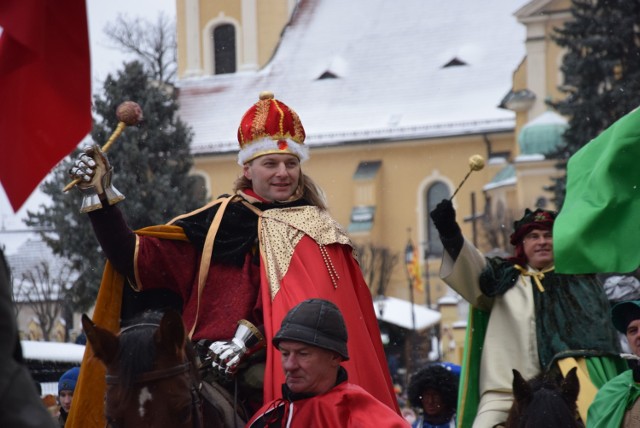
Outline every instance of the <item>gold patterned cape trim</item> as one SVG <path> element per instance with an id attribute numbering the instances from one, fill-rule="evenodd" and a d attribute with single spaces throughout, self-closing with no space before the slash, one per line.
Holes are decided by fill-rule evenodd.
<path id="1" fill-rule="evenodd" d="M 305 234 L 321 246 L 338 243 L 353 247 L 349 238 L 339 223 L 332 218 L 329 213 L 315 206 L 304 206 L 278 209 L 272 209 L 262 212 L 258 233 L 260 241 L 260 248 L 269 283 L 272 301 L 280 289 L 280 282 L 287 272 L 296 246 Z"/>

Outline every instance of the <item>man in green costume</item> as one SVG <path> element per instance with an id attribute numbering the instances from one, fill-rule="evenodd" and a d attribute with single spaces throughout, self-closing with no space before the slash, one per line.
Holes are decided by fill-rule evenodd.
<path id="1" fill-rule="evenodd" d="M 637 400 L 640 394 L 640 300 L 635 300 L 617 303 L 611 311 L 612 321 L 617 330 L 626 335 L 631 350 L 634 354 L 629 356 L 629 364 L 631 368 L 605 384 L 598 392 L 588 412 L 587 427 L 592 428 L 627 427 L 640 426 L 640 401 Z"/>
<path id="2" fill-rule="evenodd" d="M 601 284 L 594 275 L 563 275 L 554 273 L 554 264 L 552 231 L 556 213 L 542 209 L 526 210 L 523 217 L 515 222 L 511 242 L 515 249 L 514 258 L 486 258 L 462 236 L 451 200 L 445 199 L 430 213 L 445 248 L 440 273 L 441 278 L 471 304 L 471 314 L 474 324 L 468 326 L 459 410 L 459 427 L 490 428 L 503 425 L 513 400 L 512 385 L 512 369 L 517 369 L 527 380 L 545 370 L 555 370 L 564 373 L 577 366 L 580 385 L 578 404 L 581 419 L 585 420 L 588 408 L 599 387 L 619 373 L 624 367 L 618 357 L 619 345 L 615 331 L 608 316 L 609 305 Z"/>

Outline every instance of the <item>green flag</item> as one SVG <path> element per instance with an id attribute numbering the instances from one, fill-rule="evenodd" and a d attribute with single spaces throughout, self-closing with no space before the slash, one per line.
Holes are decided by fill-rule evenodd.
<path id="1" fill-rule="evenodd" d="M 583 147 L 570 158 L 567 168 L 567 184 L 565 202 L 554 224 L 554 249 L 556 272 L 570 274 L 618 272 L 630 272 L 640 267 L 640 109 L 636 108 Z"/>

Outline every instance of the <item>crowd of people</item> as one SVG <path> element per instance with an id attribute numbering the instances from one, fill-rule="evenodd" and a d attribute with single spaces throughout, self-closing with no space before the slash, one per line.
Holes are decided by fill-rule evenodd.
<path id="1" fill-rule="evenodd" d="M 610 314 L 610 301 L 597 275 L 562 275 L 554 271 L 553 228 L 556 213 L 544 209 L 528 210 L 515 222 L 511 239 L 515 254 L 511 257 L 486 257 L 462 235 L 451 199 L 443 199 L 430 214 L 445 249 L 440 272 L 442 279 L 472 305 L 468 329 L 469 338 L 462 373 L 453 373 L 450 366 L 432 363 L 411 375 L 402 410 L 392 383 L 371 298 L 346 231 L 329 215 L 322 191 L 301 169 L 309 157 L 304 128 L 296 112 L 267 92 L 241 118 L 238 134 L 240 175 L 230 195 L 223 195 L 202 208 L 180 216 L 163 225 L 132 231 L 118 205 L 125 197 L 113 186 L 113 167 L 97 145 L 85 150 L 68 172 L 85 196 L 82 207 L 108 260 L 96 305 L 96 321 L 116 330 L 128 314 L 122 312 L 125 286 L 132 288 L 143 303 L 146 291 L 163 289 L 176 298 L 190 338 L 209 365 L 205 382 L 216 382 L 238 398 L 250 418 L 246 427 L 304 426 L 371 426 L 429 428 L 467 427 L 490 428 L 503 426 L 513 401 L 512 370 L 516 369 L 527 379 L 546 371 L 563 375 L 576 368 L 580 385 L 576 418 L 593 428 L 639 416 L 640 300 L 619 302 Z M 103 427 L 104 384 L 96 360 L 84 359 L 80 379 L 78 367 L 64 374 L 59 382 L 58 415 L 60 427 Z M 622 360 L 618 330 L 633 353 Z"/>

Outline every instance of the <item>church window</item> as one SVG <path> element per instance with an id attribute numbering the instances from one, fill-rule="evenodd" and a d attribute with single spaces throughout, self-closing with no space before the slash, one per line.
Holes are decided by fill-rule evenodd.
<path id="1" fill-rule="evenodd" d="M 224 74 L 236 72 L 236 36 L 234 26 L 230 24 L 223 24 L 215 27 L 212 32 L 213 41 L 214 65 L 215 74 Z"/>

